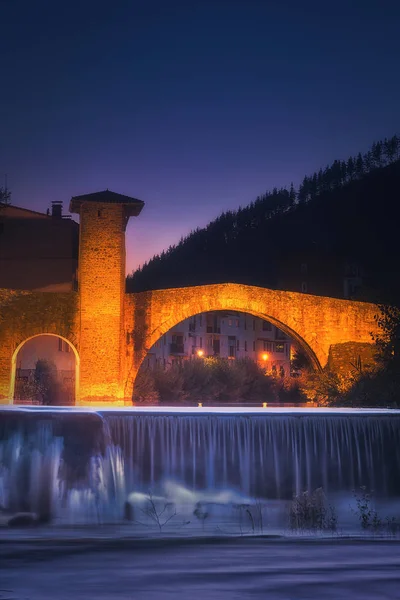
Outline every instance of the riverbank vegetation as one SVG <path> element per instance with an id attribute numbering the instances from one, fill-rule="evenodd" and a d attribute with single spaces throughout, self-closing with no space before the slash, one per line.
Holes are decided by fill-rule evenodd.
<path id="1" fill-rule="evenodd" d="M 141 369 L 135 383 L 133 398 L 134 403 L 177 405 L 202 403 L 204 406 L 209 405 L 252 404 L 261 405 L 266 402 L 275 403 L 298 403 L 307 401 L 296 380 L 290 377 L 283 378 L 266 375 L 265 370 L 252 360 L 248 359 L 233 360 L 212 357 L 204 359 L 196 358 L 171 365 L 167 370 L 161 368 L 147 369 Z"/>

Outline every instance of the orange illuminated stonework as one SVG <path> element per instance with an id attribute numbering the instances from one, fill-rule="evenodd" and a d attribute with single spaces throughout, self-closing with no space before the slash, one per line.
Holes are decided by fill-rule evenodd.
<path id="1" fill-rule="evenodd" d="M 135 378 L 141 363 L 152 345 L 171 328 L 183 320 L 196 314 L 218 310 L 242 311 L 270 321 L 299 343 L 317 370 L 329 365 L 332 369 L 340 370 L 348 359 L 356 361 L 359 354 L 368 354 L 372 342 L 371 334 L 377 331 L 375 316 L 379 308 L 372 304 L 234 284 L 221 284 L 129 294 L 125 294 L 125 230 L 129 217 L 138 215 L 143 205 L 141 201 L 106 191 L 72 198 L 70 210 L 80 215 L 79 291 L 65 294 L 0 290 L 0 403 L 11 403 L 13 396 L 16 355 L 24 341 L 41 333 L 59 334 L 72 345 L 79 360 L 79 380 L 77 384 L 77 404 L 103 403 L 117 405 L 130 402 Z M 64 320 L 65 306 L 69 306 L 73 314 L 67 325 Z M 38 318 L 38 308 L 45 305 L 44 318 Z"/>

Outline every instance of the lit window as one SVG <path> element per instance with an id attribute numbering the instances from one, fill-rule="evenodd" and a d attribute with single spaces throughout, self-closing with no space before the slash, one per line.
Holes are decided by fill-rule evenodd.
<path id="1" fill-rule="evenodd" d="M 232 326 L 232 319 L 229 319 L 228 321 L 228 325 L 231 326 Z"/>
<path id="2" fill-rule="evenodd" d="M 275 352 L 279 353 L 283 353 L 285 348 L 285 344 L 280 342 L 276 342 L 278 343 L 275 343 Z"/>

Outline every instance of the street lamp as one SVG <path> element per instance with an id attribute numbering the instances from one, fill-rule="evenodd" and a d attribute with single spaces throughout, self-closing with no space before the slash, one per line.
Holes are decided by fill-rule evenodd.
<path id="1" fill-rule="evenodd" d="M 268 366 L 267 362 L 269 358 L 269 354 L 267 353 L 263 353 L 261 357 L 263 361 L 263 366 L 265 375 L 267 375 L 268 370 Z"/>
<path id="2" fill-rule="evenodd" d="M 204 353 L 205 352 L 201 349 L 197 350 L 197 355 L 199 358 L 203 357 Z"/>

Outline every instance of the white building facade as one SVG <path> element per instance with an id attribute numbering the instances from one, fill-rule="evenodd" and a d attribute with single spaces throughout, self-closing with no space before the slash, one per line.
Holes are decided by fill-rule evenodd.
<path id="1" fill-rule="evenodd" d="M 219 311 L 199 314 L 183 321 L 173 328 L 158 340 L 150 350 L 145 361 L 145 366 L 152 368 L 156 366 L 168 368 L 174 363 L 198 357 L 219 357 L 232 360 L 246 358 L 253 360 L 262 366 L 268 374 L 284 377 L 290 375 L 291 340 L 288 336 L 269 322 L 244 313 Z"/>

